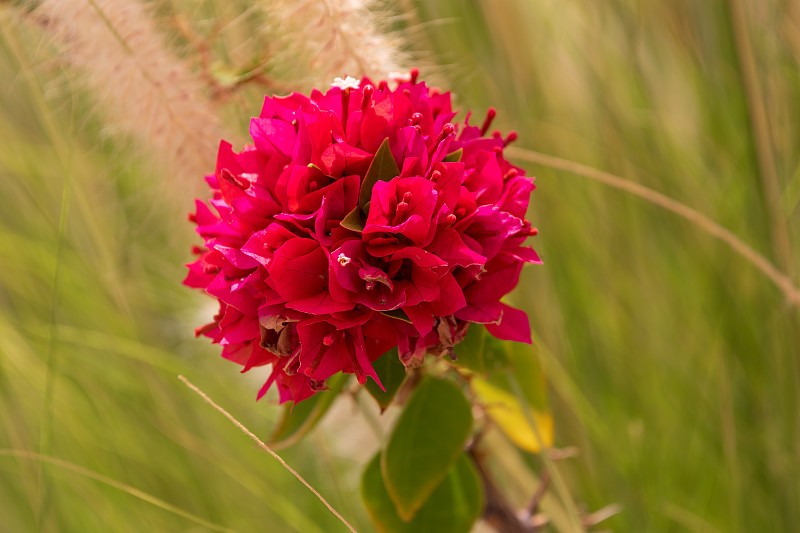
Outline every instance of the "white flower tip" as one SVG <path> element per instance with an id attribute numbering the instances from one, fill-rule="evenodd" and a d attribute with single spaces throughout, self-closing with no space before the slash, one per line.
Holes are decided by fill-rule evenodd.
<path id="1" fill-rule="evenodd" d="M 342 266 L 346 266 L 351 262 L 351 258 L 350 258 L 343 253 L 340 253 L 337 259 L 337 260 Z"/>
<path id="2" fill-rule="evenodd" d="M 337 76 L 331 84 L 332 87 L 337 87 L 343 90 L 350 89 L 358 89 L 360 85 L 360 81 L 357 79 L 350 76 L 347 76 L 343 79 Z"/>

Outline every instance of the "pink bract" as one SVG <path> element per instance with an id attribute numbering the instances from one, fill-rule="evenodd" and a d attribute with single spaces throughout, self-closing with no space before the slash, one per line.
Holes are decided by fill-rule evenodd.
<path id="1" fill-rule="evenodd" d="M 499 301 L 517 285 L 523 263 L 540 263 L 536 252 L 523 242 L 537 232 L 525 218 L 534 180 L 503 158 L 503 147 L 516 136 L 485 135 L 495 112 L 491 109 L 482 127 L 453 123 L 450 94 L 428 89 L 413 70 L 409 80 L 392 89 L 383 81 L 376 85 L 364 77 L 358 87 L 266 98 L 260 116 L 251 120 L 250 132 L 254 143 L 237 153 L 224 140 L 220 145 L 215 173 L 206 177 L 213 194 L 207 202 L 197 201 L 192 220 L 204 242 L 183 284 L 203 290 L 217 299 L 221 308 L 211 323 L 196 331 L 222 346 L 222 356 L 248 369 L 271 363 L 271 375 L 258 394 L 259 399 L 274 382 L 281 400 L 298 402 L 325 388 L 326 379 L 339 372 L 354 373 L 362 385 L 370 377 L 380 383 L 371 363 L 395 346 L 405 366 L 419 366 L 426 354 L 450 354 L 472 323 L 484 323 L 491 334 L 501 339 L 531 342 L 527 315 Z"/>

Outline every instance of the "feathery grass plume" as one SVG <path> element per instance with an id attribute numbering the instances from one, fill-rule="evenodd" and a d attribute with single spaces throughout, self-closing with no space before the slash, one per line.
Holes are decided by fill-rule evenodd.
<path id="1" fill-rule="evenodd" d="M 131 135 L 168 164 L 173 176 L 195 180 L 213 167 L 213 160 L 221 135 L 218 118 L 212 104 L 204 95 L 202 81 L 192 73 L 182 61 L 167 49 L 164 39 L 156 30 L 154 22 L 143 5 L 135 0 L 44 0 L 32 14 L 39 23 L 43 24 L 49 36 L 63 48 L 63 59 L 84 72 L 84 81 L 107 107 L 107 120 L 115 129 Z"/>
<path id="2" fill-rule="evenodd" d="M 359 78 L 365 76 L 375 79 L 382 79 L 394 72 L 408 72 L 408 53 L 402 51 L 403 39 L 399 31 L 390 31 L 388 27 L 393 15 L 387 8 L 382 9 L 379 2 L 364 0 L 262 0 L 262 5 L 266 9 L 285 43 L 280 48 L 284 57 L 278 58 L 280 63 L 293 65 L 292 74 L 297 76 L 299 72 L 308 72 L 306 79 L 297 81 L 313 86 L 318 86 L 344 74 Z M 307 64 L 306 70 L 297 66 Z"/>

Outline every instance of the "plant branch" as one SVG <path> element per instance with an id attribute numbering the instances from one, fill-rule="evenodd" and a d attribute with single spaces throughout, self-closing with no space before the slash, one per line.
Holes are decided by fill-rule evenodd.
<path id="1" fill-rule="evenodd" d="M 555 464 L 556 457 L 551 456 L 552 450 L 546 446 L 540 430 L 519 382 L 513 373 L 508 376 L 509 382 L 518 401 L 521 406 L 526 419 L 535 436 L 539 446 L 539 452 L 547 472 L 551 475 L 554 488 L 565 509 L 572 531 L 586 531 L 580 520 L 580 515 L 576 505 L 559 470 Z"/>
<path id="2" fill-rule="evenodd" d="M 467 451 L 475 466 L 483 485 L 485 498 L 485 505 L 482 516 L 486 523 L 500 533 L 534 533 L 534 529 L 521 521 L 494 482 L 488 468 L 485 464 L 483 454 L 473 445 Z"/>
<path id="3" fill-rule="evenodd" d="M 527 512 L 530 517 L 537 513 L 538 507 L 550 484 L 552 478 L 549 471 L 545 471 L 541 477 L 538 487 L 528 506 Z"/>

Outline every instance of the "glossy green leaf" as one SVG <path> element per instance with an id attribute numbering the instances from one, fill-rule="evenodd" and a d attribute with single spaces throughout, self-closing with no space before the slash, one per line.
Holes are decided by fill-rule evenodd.
<path id="1" fill-rule="evenodd" d="M 387 490 L 397 509 L 399 516 L 405 520 L 410 520 L 444 478 L 458 457 L 469 434 L 472 422 L 471 406 L 459 387 L 454 382 L 426 377 L 414 392 L 398 420 L 381 457 L 381 468 Z"/>
<path id="2" fill-rule="evenodd" d="M 442 161 L 445 162 L 458 162 L 460 161 L 463 154 L 463 148 L 459 148 L 459 149 L 445 156 Z"/>
<path id="3" fill-rule="evenodd" d="M 378 149 L 370 166 L 362 182 L 360 189 L 358 203 L 365 215 L 369 209 L 365 206 L 370 200 L 373 187 L 379 181 L 388 181 L 399 175 L 400 171 L 390 150 L 388 137 L 383 142 Z"/>
<path id="4" fill-rule="evenodd" d="M 406 370 L 405 366 L 399 359 L 397 347 L 385 353 L 373 362 L 373 366 L 385 390 L 382 390 L 373 380 L 368 380 L 365 386 L 370 395 L 373 396 L 380 406 L 382 411 L 391 403 L 400 387 L 401 387 L 406 378 Z"/>
<path id="5" fill-rule="evenodd" d="M 350 376 L 340 373 L 328 379 L 329 390 L 320 392 L 309 398 L 297 404 L 285 404 L 280 418 L 269 440 L 269 444 L 276 449 L 286 447 L 298 441 L 310 431 L 328 410 L 338 396 Z"/>
<path id="6" fill-rule="evenodd" d="M 340 225 L 345 228 L 359 233 L 363 232 L 366 220 L 360 207 L 356 206 L 351 212 L 346 215 L 344 219 L 340 223 Z"/>
<path id="7" fill-rule="evenodd" d="M 387 311 L 382 311 L 381 313 L 389 317 L 404 321 L 408 323 L 412 323 L 410 319 L 407 315 L 403 310 L 398 308 L 398 309 Z"/>
<path id="8" fill-rule="evenodd" d="M 379 453 L 368 463 L 362 478 L 361 490 L 366 509 L 380 533 L 468 533 L 483 510 L 483 494 L 479 478 L 470 460 L 462 452 L 454 465 L 447 473 L 444 479 L 434 490 L 428 499 L 410 521 L 403 521 L 398 514 L 393 501 L 386 490 L 381 470 Z"/>

